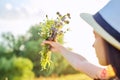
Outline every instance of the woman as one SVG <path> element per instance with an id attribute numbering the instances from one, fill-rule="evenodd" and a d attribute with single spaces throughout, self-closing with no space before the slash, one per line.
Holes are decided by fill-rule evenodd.
<path id="1" fill-rule="evenodd" d="M 120 80 L 120 20 L 119 16 L 120 12 L 120 0 L 111 0 L 106 6 L 97 13 L 94 15 L 93 15 L 86 13 L 82 13 L 81 16 L 85 21 L 93 27 L 94 31 L 93 30 L 95 37 L 95 41 L 93 45 L 94 49 L 95 47 L 96 54 L 98 58 L 100 64 L 104 66 L 108 66 L 106 68 L 102 68 L 92 64 L 88 61 L 82 56 L 68 50 L 64 47 L 58 43 L 57 42 L 49 41 L 44 41 L 43 44 L 47 44 L 51 45 L 52 48 L 51 49 L 52 51 L 61 53 L 61 56 L 62 54 L 64 58 L 66 58 L 73 67 L 78 70 L 81 71 L 86 74 L 92 78 L 96 80 Z"/>

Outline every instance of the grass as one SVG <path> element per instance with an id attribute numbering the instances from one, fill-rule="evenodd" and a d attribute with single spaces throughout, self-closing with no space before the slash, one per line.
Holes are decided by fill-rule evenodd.
<path id="1" fill-rule="evenodd" d="M 48 77 L 43 77 L 37 78 L 34 80 L 92 80 L 92 79 L 84 74 L 71 74 L 69 75 L 65 75 L 58 77 L 54 76 Z"/>

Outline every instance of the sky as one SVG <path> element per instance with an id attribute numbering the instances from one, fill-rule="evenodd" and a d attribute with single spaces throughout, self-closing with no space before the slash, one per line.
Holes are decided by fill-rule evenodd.
<path id="1" fill-rule="evenodd" d="M 37 24 L 45 19 L 45 15 L 47 14 L 49 18 L 56 18 L 56 12 L 60 12 L 62 14 L 70 13 L 71 14 L 71 18 L 70 23 L 71 24 L 67 25 L 70 29 L 71 30 L 67 33 L 66 33 L 64 41 L 66 42 L 65 45 L 65 47 L 69 47 L 73 49 L 73 51 L 83 56 L 87 59 L 94 64 L 98 65 L 98 62 L 96 57 L 94 48 L 92 47 L 94 40 L 93 29 L 85 22 L 80 18 L 80 13 L 87 13 L 94 14 L 98 11 L 106 4 L 110 1 L 108 0 L 0 0 L 0 35 L 4 32 L 12 32 L 15 36 L 20 35 L 24 35 L 29 28 L 33 25 Z"/>

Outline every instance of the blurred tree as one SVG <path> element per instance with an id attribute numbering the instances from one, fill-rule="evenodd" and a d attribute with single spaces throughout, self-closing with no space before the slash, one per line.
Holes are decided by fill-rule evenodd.
<path id="1" fill-rule="evenodd" d="M 33 26 L 32 26 L 27 33 L 26 37 L 27 35 L 27 39 L 25 40 L 27 40 L 24 45 L 25 46 L 23 56 L 28 58 L 32 60 L 34 64 L 33 72 L 34 71 L 36 75 L 36 76 L 40 76 L 41 72 L 40 60 L 40 56 L 39 52 L 41 49 L 40 43 L 42 42 L 42 41 L 39 36 L 38 34 L 39 30 L 40 27 L 37 25 Z"/>
<path id="2" fill-rule="evenodd" d="M 3 57 L 5 57 L 4 62 L 6 59 L 10 59 L 14 56 L 26 58 L 31 60 L 33 64 L 33 71 L 37 77 L 42 76 L 40 75 L 44 76 L 48 76 L 53 74 L 60 75 L 63 73 L 67 74 L 67 72 L 68 72 L 69 75 L 69 71 L 67 71 L 66 71 L 69 66 L 69 70 L 73 70 L 70 72 L 73 73 L 78 72 L 74 70 L 63 57 L 59 54 L 53 54 L 52 53 L 51 58 L 53 62 L 51 65 L 51 67 L 45 70 L 41 71 L 41 67 L 40 62 L 41 54 L 40 56 L 39 52 L 42 48 L 43 47 L 39 44 L 41 44 L 43 40 L 42 39 L 38 34 L 40 30 L 40 25 L 38 24 L 39 25 L 35 25 L 31 27 L 25 35 L 17 36 L 17 38 L 11 33 L 5 33 L 2 35 L 3 39 L 3 41 L 0 46 L 0 53 L 1 51 L 0 55 L 1 59 Z"/>
<path id="3" fill-rule="evenodd" d="M 32 72 L 33 66 L 32 62 L 28 59 L 27 58 L 17 57 L 14 56 L 12 57 L 9 59 L 8 59 L 5 57 L 0 58 L 0 65 L 1 63 L 0 68 L 0 80 L 6 80 L 6 78 L 9 80 L 33 80 L 34 78 L 34 73 Z"/>

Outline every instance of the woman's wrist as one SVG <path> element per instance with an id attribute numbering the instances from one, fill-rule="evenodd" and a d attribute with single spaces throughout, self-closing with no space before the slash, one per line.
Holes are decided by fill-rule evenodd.
<path id="1" fill-rule="evenodd" d="M 62 54 L 63 54 L 67 52 L 67 49 L 65 47 L 61 46 L 60 47 L 60 51 L 58 51 Z"/>

